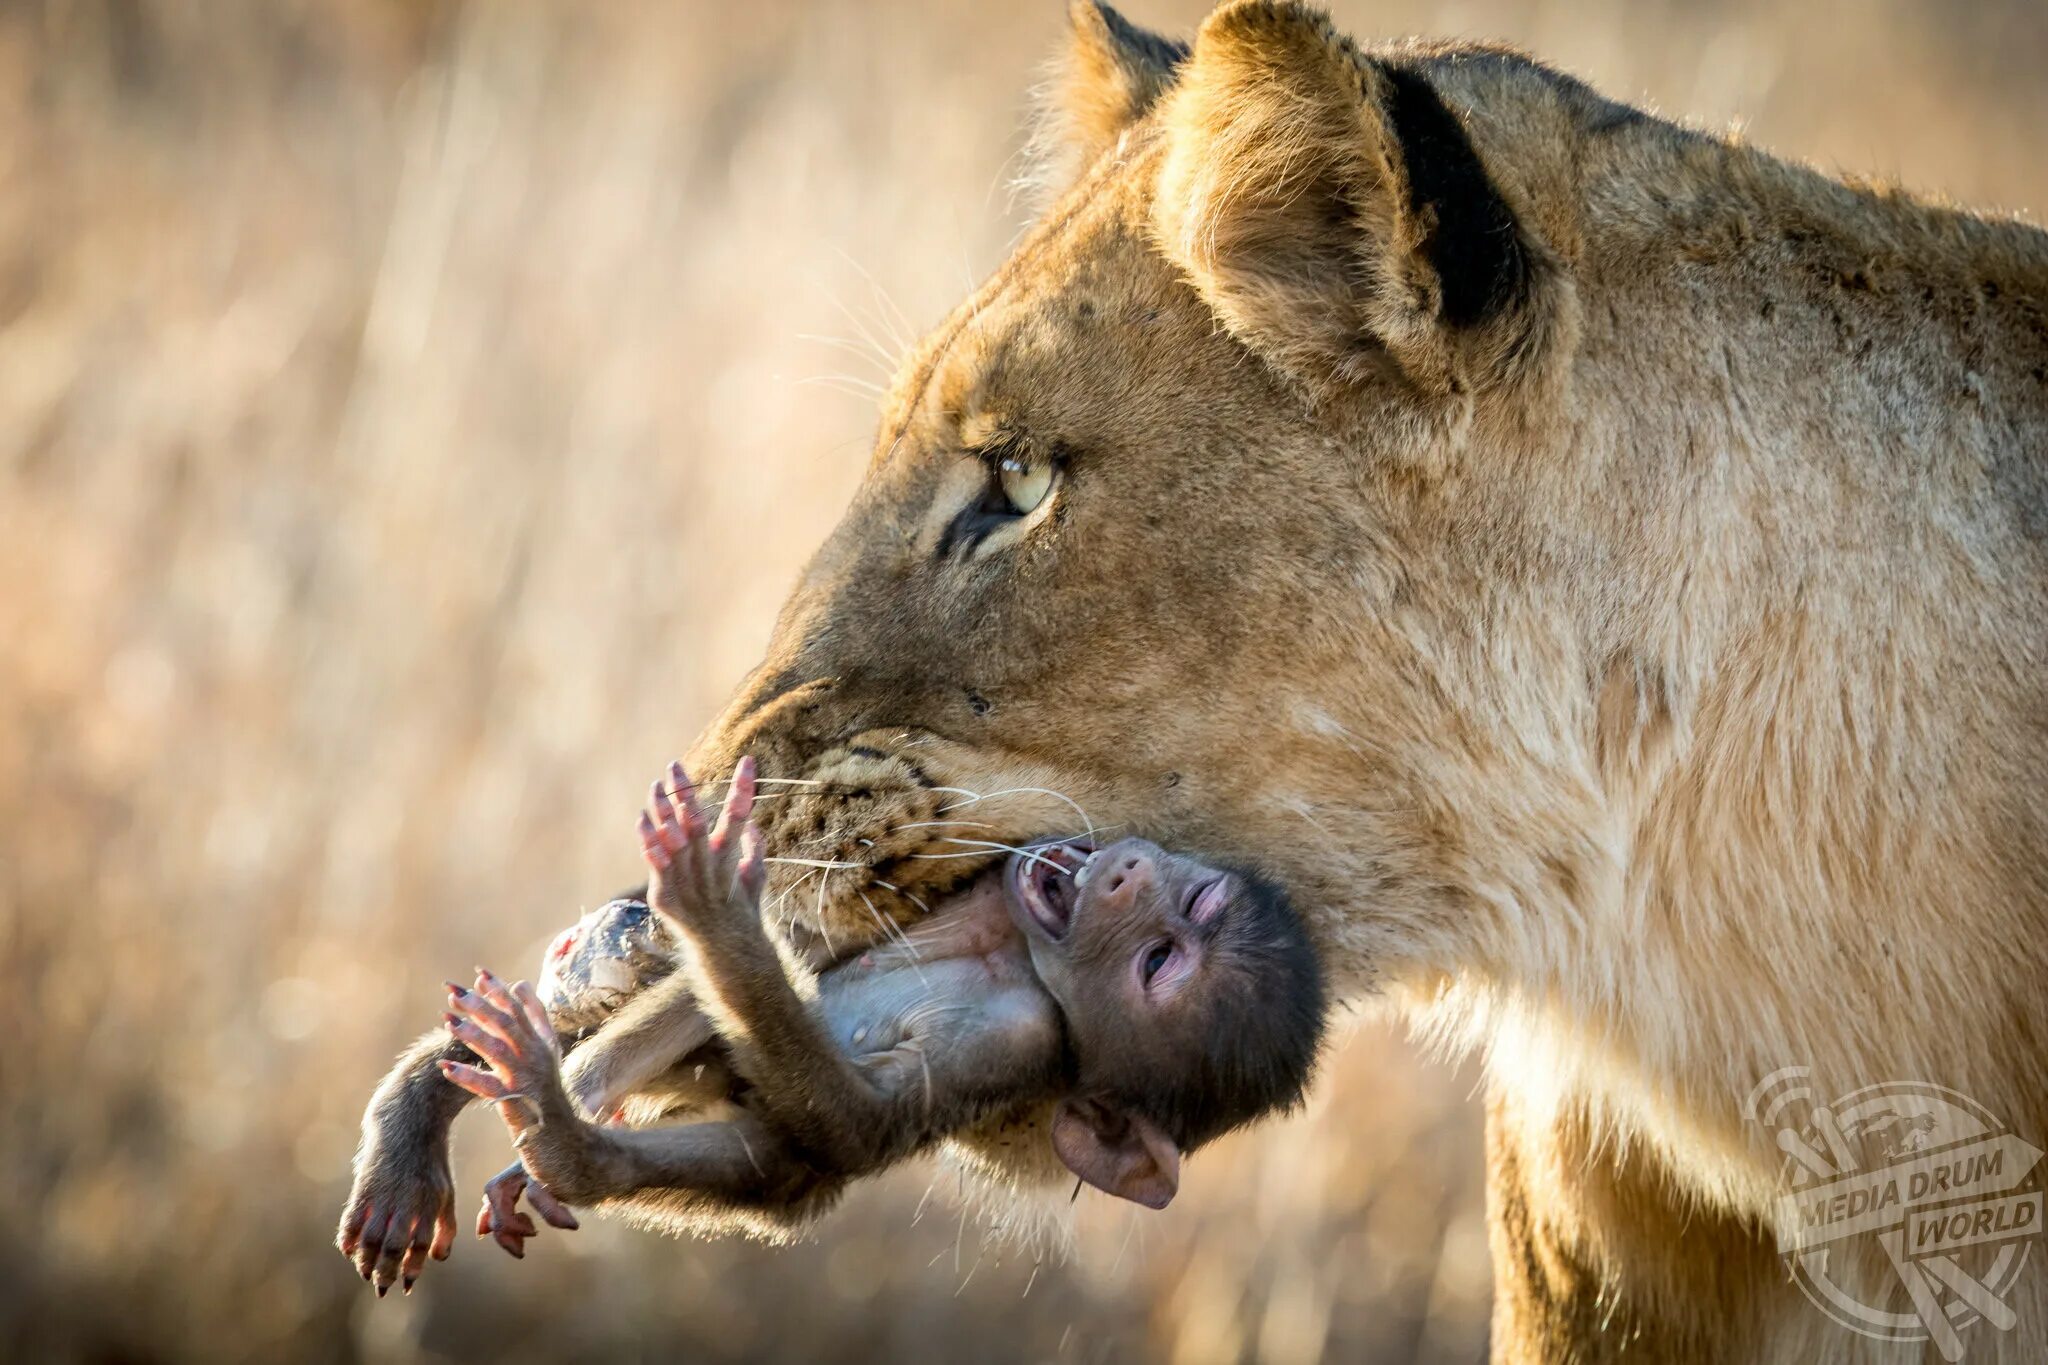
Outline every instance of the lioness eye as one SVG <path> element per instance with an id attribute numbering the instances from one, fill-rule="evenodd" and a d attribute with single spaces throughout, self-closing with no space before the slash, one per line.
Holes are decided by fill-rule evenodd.
<path id="1" fill-rule="evenodd" d="M 1014 456 L 1005 456 L 999 462 L 997 472 L 1002 492 L 1016 515 L 1024 515 L 1036 509 L 1049 494 L 1053 481 L 1053 472 L 1050 465 L 1040 462 L 1029 462 Z"/>

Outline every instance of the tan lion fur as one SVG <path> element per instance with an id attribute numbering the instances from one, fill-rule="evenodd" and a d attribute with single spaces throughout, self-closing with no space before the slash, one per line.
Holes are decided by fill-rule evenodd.
<path id="1" fill-rule="evenodd" d="M 1066 102 L 1086 166 L 1003 267 L 908 359 L 888 402 L 867 483 L 789 601 L 767 659 L 699 749 L 714 768 L 749 750 L 794 785 L 769 826 L 775 852 L 856 865 L 774 883 L 821 955 L 870 939 L 979 867 L 988 841 L 1076 831 L 1086 817 L 1272 871 L 1312 918 L 1335 977 L 1488 1061 L 1498 1360 L 1920 1360 L 1922 1351 L 1846 1336 L 1789 1287 L 1764 1227 L 1782 1159 L 1741 1108 L 1760 1078 L 1798 1063 L 1822 1096 L 1894 1078 L 1953 1086 L 2040 1144 L 2048 1122 L 2048 235 L 1811 171 L 1641 114 L 1508 51 L 1457 46 L 1354 47 L 1313 10 L 1237 3 L 1211 17 L 1177 72 L 1173 45 L 1134 46 L 1084 2 Z M 1467 138 L 1517 225 L 1520 289 L 1478 321 L 1455 328 L 1427 248 L 1437 230 L 1386 110 L 1403 75 L 1426 82 Z M 947 529 L 988 483 L 973 445 L 994 433 L 1063 470 L 1049 503 L 950 553 Z M 2021 1279 L 2014 1332 L 1972 1331 L 1971 1361 L 2048 1359 L 2048 1270 Z M 990 1139 L 998 1164 L 1032 1147 L 1013 1134 Z"/>

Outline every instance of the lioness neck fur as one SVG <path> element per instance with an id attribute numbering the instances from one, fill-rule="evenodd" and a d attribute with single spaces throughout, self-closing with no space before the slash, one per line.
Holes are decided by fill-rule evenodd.
<path id="1" fill-rule="evenodd" d="M 1838 1328 L 1789 1287 L 1768 1226 L 1783 1158 L 1743 1105 L 1761 1078 L 1803 1064 L 1818 1096 L 1903 1078 L 1950 1085 L 2039 1143 L 2048 1112 L 2048 235 L 1822 175 L 1640 113 L 1511 52 L 1456 46 L 1356 47 L 1310 9 L 1257 1 L 1226 6 L 1186 49 L 1081 2 L 1059 119 L 1072 177 L 1010 261 L 908 359 L 893 391 L 865 486 L 787 605 L 767 658 L 698 748 L 697 767 L 752 753 L 794 786 L 768 833 L 787 852 L 847 862 L 800 895 L 819 952 L 843 951 L 975 870 L 969 839 L 1014 840 L 1100 820 L 1264 867 L 1310 912 L 1334 976 L 1488 1060 L 1499 1360 L 1919 1360 Z M 1973 1329 L 1972 1360 L 2038 1360 L 2048 1353 L 2048 1272 L 2021 1279 L 2012 1330 Z M 1008 500 L 1010 468 L 1056 472 L 1052 492 L 1026 509 Z"/>

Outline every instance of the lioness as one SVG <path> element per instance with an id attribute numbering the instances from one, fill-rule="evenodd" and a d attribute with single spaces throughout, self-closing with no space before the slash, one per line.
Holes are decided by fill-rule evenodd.
<path id="1" fill-rule="evenodd" d="M 1307 7 L 1257 0 L 1220 9 L 1186 48 L 1080 2 L 1058 119 L 1067 177 L 1016 254 L 908 358 L 887 401 L 865 485 L 784 606 L 768 655 L 696 748 L 692 767 L 722 772 L 747 751 L 792 794 L 765 812 L 772 850 L 845 866 L 809 870 L 801 944 L 823 958 L 851 951 L 975 874 L 977 845 L 1105 824 L 1270 869 L 1310 917 L 1334 981 L 1487 1058 L 1498 1361 L 1917 1361 L 1928 1347 L 1852 1335 L 1792 1287 L 1774 1241 L 1783 1154 L 1743 1108 L 1763 1078 L 1798 1063 L 1822 1098 L 1891 1079 L 1948 1085 L 2039 1145 L 2048 1114 L 2048 234 L 1825 177 L 1644 114 L 1511 52 L 1461 45 L 1355 46 Z M 358 1186 L 430 1203 L 444 1198 L 445 1139 L 371 1131 Z M 1957 1315 L 1973 1361 L 2048 1358 L 2048 1269 L 2013 1284 L 2005 1330 Z M 1835 1280 L 1882 1301 L 1895 1271 L 1842 1252 Z"/>

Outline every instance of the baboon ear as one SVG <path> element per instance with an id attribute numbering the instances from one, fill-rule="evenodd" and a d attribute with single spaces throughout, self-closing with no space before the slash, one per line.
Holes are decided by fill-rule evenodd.
<path id="1" fill-rule="evenodd" d="M 1174 1140 L 1150 1120 L 1098 1100 L 1062 1099 L 1055 1108 L 1051 1133 L 1054 1150 L 1070 1171 L 1089 1184 L 1105 1192 L 1156 1209 L 1165 1208 L 1177 1192 L 1180 1152 Z"/>
<path id="2" fill-rule="evenodd" d="M 1388 360 L 1425 392 L 1455 393 L 1468 378 L 1474 350 L 1474 334 L 1521 305 L 1530 269 L 1522 234 L 1461 125 L 1423 75 L 1363 55 L 1316 10 L 1278 0 L 1244 0 L 1210 16 L 1162 111 L 1168 139 L 1153 212 L 1158 240 L 1237 337 L 1319 397 L 1383 368 Z"/>
<path id="3" fill-rule="evenodd" d="M 1069 0 L 1069 42 L 1044 93 L 1040 128 L 1033 140 L 1037 166 L 1030 178 L 1050 187 L 1064 187 L 1089 162 L 1114 143 L 1124 130 L 1146 114 L 1172 83 L 1189 50 L 1183 44 L 1135 26 L 1101 0 Z"/>

